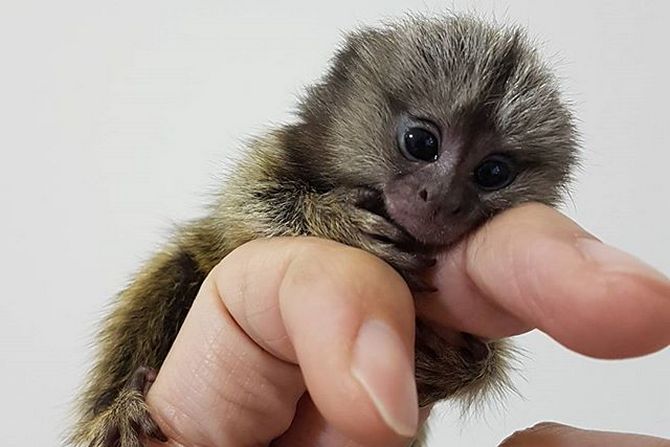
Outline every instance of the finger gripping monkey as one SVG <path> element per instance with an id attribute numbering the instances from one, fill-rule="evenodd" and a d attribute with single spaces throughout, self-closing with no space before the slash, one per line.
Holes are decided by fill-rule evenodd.
<path id="1" fill-rule="evenodd" d="M 166 246 L 144 265 L 129 286 L 120 293 L 98 336 L 98 354 L 78 404 L 78 419 L 69 440 L 71 445 L 97 447 L 139 447 L 145 438 L 166 440 L 144 404 L 144 394 L 160 367 L 207 273 L 234 248 L 256 238 L 307 235 L 330 239 L 368 251 L 392 265 L 415 291 L 431 290 L 420 274 L 434 263 L 434 253 L 451 245 L 501 211 L 531 200 L 555 206 L 561 198 L 577 160 L 578 140 L 570 111 L 562 99 L 555 79 L 521 29 L 490 24 L 468 16 L 433 17 L 410 17 L 382 27 L 361 29 L 349 35 L 336 53 L 324 77 L 308 89 L 300 101 L 295 122 L 276 128 L 248 145 L 247 153 L 228 179 L 206 217 L 182 226 Z M 505 342 L 484 342 L 469 334 L 459 334 L 460 341 L 445 341 L 419 320 L 416 337 L 416 378 L 421 406 L 448 398 L 472 399 L 504 385 L 507 350 Z"/>

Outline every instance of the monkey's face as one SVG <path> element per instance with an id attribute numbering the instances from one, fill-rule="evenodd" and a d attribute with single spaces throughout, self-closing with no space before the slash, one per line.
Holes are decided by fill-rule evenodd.
<path id="1" fill-rule="evenodd" d="M 389 218 L 423 244 L 440 246 L 452 243 L 496 213 L 521 202 L 536 201 L 553 204 L 559 200 L 561 189 L 568 180 L 576 155 L 576 139 L 571 115 L 561 100 L 555 81 L 520 31 L 496 28 L 467 18 L 450 18 L 442 20 L 408 20 L 397 26 L 361 32 L 350 37 L 323 83 L 312 90 L 303 111 L 305 121 L 315 123 L 322 136 L 322 164 L 326 163 L 335 183 L 369 187 L 379 192 Z"/>
<path id="2" fill-rule="evenodd" d="M 481 129 L 477 136 L 467 135 L 467 131 L 449 126 L 439 126 L 431 120 L 404 113 L 396 126 L 398 151 L 408 161 L 400 160 L 404 172 L 389 177 L 383 186 L 382 193 L 388 215 L 418 241 L 427 244 L 446 245 L 456 240 L 501 206 L 500 199 L 510 202 L 510 193 L 520 170 L 517 159 L 501 147 L 501 143 L 494 132 Z"/>

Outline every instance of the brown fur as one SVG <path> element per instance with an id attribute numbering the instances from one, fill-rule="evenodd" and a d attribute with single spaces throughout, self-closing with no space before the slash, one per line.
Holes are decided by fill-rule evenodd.
<path id="1" fill-rule="evenodd" d="M 260 237 L 311 235 L 331 239 L 369 251 L 393 265 L 415 290 L 428 288 L 419 273 L 431 264 L 434 249 L 453 243 L 499 211 L 529 200 L 556 204 L 576 159 L 576 140 L 571 115 L 562 102 L 554 80 L 520 30 L 489 25 L 470 17 L 416 18 L 374 29 L 365 29 L 349 36 L 323 80 L 312 87 L 299 106 L 297 123 L 281 127 L 249 145 L 249 151 L 223 189 L 206 217 L 181 228 L 166 248 L 155 256 L 120 295 L 105 323 L 99 337 L 99 354 L 80 401 L 78 421 L 70 438 L 71 444 L 96 447 L 137 447 L 145 436 L 157 436 L 138 390 L 129 385 L 139 367 L 159 369 L 206 273 L 235 247 Z M 389 216 L 389 187 L 396 182 L 441 180 L 434 167 L 408 162 L 397 150 L 395 132 L 399 116 L 410 112 L 431 118 L 458 147 L 458 161 L 450 184 L 439 185 L 443 200 L 460 200 L 468 206 L 468 212 L 438 223 L 440 229 L 412 235 Z M 453 396 L 469 400 L 505 382 L 505 343 L 451 346 L 419 321 L 417 325 L 417 382 L 422 405 Z M 469 185 L 473 164 L 495 150 L 512 153 L 521 167 L 515 182 L 502 190 L 489 193 L 475 192 Z"/>

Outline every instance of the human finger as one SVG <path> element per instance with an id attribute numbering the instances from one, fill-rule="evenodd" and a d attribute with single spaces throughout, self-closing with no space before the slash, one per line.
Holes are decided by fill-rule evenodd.
<path id="1" fill-rule="evenodd" d="M 317 409 L 331 426 L 348 438 L 366 445 L 404 445 L 417 429 L 418 409 L 413 372 L 414 315 L 412 297 L 399 275 L 383 262 L 364 252 L 329 241 L 304 238 L 261 240 L 247 244 L 230 254 L 208 276 L 147 398 L 154 417 L 170 438 L 181 444 L 228 445 L 265 445 L 288 430 L 294 420 L 296 404 L 307 387 Z"/>
<path id="2" fill-rule="evenodd" d="M 502 213 L 458 246 L 441 257 L 432 279 L 440 292 L 418 300 L 418 313 L 437 324 L 489 338 L 499 338 L 538 328 L 573 350 L 591 356 L 603 358 L 617 358 L 643 355 L 663 348 L 670 343 L 670 282 L 664 275 L 631 256 L 601 242 L 558 211 L 540 204 L 529 204 Z"/>

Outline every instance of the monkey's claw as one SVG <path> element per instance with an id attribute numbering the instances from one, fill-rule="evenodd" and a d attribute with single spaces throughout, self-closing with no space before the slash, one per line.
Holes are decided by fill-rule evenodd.
<path id="1" fill-rule="evenodd" d="M 426 280 L 419 275 L 415 273 L 411 272 L 404 272 L 400 272 L 408 286 L 411 291 L 417 293 L 429 293 L 436 292 L 438 289 L 431 284 Z"/>

